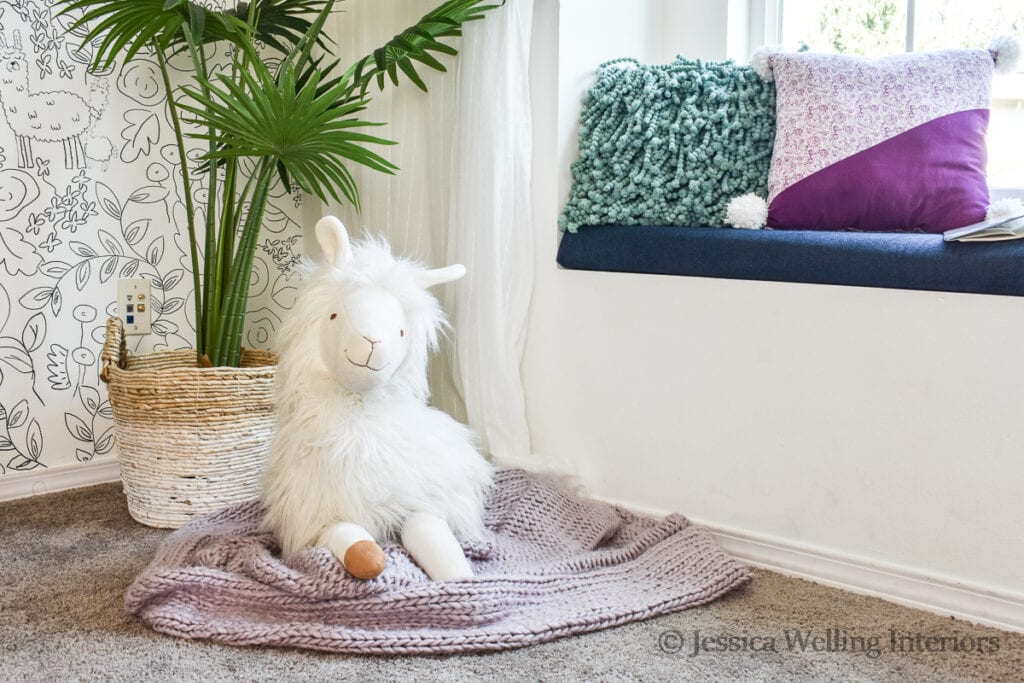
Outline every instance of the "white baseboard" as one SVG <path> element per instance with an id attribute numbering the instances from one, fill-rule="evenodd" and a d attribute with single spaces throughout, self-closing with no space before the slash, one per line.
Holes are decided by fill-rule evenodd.
<path id="1" fill-rule="evenodd" d="M 0 501 L 10 500 L 97 484 L 117 481 L 121 478 L 117 458 L 107 458 L 86 463 L 76 463 L 45 469 L 39 469 L 24 473 L 9 473 L 0 478 Z"/>
<path id="2" fill-rule="evenodd" d="M 752 565 L 856 593 L 880 598 L 906 606 L 983 625 L 1024 634 L 1024 594 L 929 574 L 904 566 L 877 562 L 831 549 L 745 531 L 691 518 L 692 522 L 711 531 L 724 549 L 733 556 Z M 608 501 L 641 512 L 662 516 L 665 512 L 645 509 L 618 501 Z"/>

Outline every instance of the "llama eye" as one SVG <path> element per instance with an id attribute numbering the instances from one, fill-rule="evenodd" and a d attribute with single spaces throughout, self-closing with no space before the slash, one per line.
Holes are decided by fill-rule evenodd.
<path id="1" fill-rule="evenodd" d="M 337 318 L 337 314 L 336 313 L 332 313 L 330 316 L 330 320 L 333 320 Z"/>
<path id="2" fill-rule="evenodd" d="M 403 337 L 404 337 L 404 330 L 400 330 L 400 336 Z"/>

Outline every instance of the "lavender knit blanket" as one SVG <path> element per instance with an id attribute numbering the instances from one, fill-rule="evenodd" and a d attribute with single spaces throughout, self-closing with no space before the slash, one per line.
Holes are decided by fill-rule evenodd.
<path id="1" fill-rule="evenodd" d="M 287 565 L 280 560 L 273 537 L 256 532 L 263 511 L 256 501 L 239 504 L 183 527 L 165 540 L 151 564 L 137 578 L 125 596 L 126 608 L 155 630 L 184 638 L 202 638 L 235 645 L 251 644 L 300 647 L 334 652 L 391 654 L 472 652 L 509 649 L 618 625 L 706 603 L 751 580 L 750 570 L 721 551 L 707 531 L 690 525 L 680 514 L 654 520 L 608 504 L 584 498 L 558 482 L 517 470 L 499 471 L 487 508 L 487 525 L 494 535 L 485 542 L 465 546 L 476 577 L 448 582 L 430 582 L 399 545 L 384 546 L 389 564 L 380 578 L 365 582 L 351 578 L 325 548 L 310 548 Z"/>

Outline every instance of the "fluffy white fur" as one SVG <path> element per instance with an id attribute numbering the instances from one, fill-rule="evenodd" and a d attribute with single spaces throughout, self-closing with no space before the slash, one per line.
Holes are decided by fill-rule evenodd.
<path id="1" fill-rule="evenodd" d="M 737 228 L 750 229 L 762 229 L 766 224 L 768 212 L 767 201 L 753 193 L 731 199 L 727 208 L 725 222 Z"/>
<path id="2" fill-rule="evenodd" d="M 989 46 L 989 50 L 994 62 L 994 71 L 998 74 L 1010 74 L 1014 72 L 1020 57 L 1021 49 L 1019 41 L 1013 36 L 1009 35 L 997 36 L 992 40 Z"/>
<path id="3" fill-rule="evenodd" d="M 265 528 L 276 536 L 286 557 L 316 542 L 325 529 L 339 522 L 352 522 L 364 528 L 375 540 L 396 539 L 413 513 L 438 517 L 459 537 L 478 538 L 484 534 L 482 519 L 484 496 L 492 480 L 492 468 L 477 451 L 474 433 L 442 412 L 428 406 L 427 362 L 446 320 L 438 301 L 425 287 L 456 279 L 465 272 L 461 265 L 431 271 L 414 262 L 393 257 L 385 241 L 371 240 L 350 245 L 341 222 L 329 217 L 317 224 L 317 234 L 328 261 L 308 274 L 302 290 L 278 333 L 279 361 L 275 383 L 277 428 L 264 478 Z"/>
<path id="4" fill-rule="evenodd" d="M 762 46 L 753 53 L 750 59 L 750 65 L 759 76 L 766 82 L 772 82 L 774 77 L 770 60 L 771 56 L 782 51 L 781 46 Z"/>

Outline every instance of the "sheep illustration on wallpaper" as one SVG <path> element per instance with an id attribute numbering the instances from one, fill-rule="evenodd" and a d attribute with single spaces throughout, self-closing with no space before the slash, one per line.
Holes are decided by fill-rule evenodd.
<path id="1" fill-rule="evenodd" d="M 118 64 L 103 73 L 87 73 L 93 48 L 68 33 L 73 17 L 54 18 L 48 0 L 1 0 L 0 13 L 0 266 L 7 277 L 0 277 L 0 476 L 114 457 L 112 414 L 104 385 L 98 380 L 106 317 L 117 314 L 115 295 L 118 278 L 145 277 L 151 282 L 152 335 L 129 337 L 129 350 L 134 353 L 191 347 L 195 328 L 190 312 L 192 281 L 187 247 L 181 238 L 186 226 L 185 198 L 179 182 L 180 163 L 173 145 L 165 92 L 155 63 L 145 55 L 123 68 Z M 272 342 L 284 310 L 292 305 L 301 253 L 300 196 L 278 186 L 267 209 L 264 236 L 255 260 L 249 308 L 253 313 L 245 331 L 246 345 L 264 348 Z M 194 174 L 193 190 L 198 200 L 207 192 L 205 173 Z M 193 172 L 202 164 L 199 142 L 187 157 Z M 189 68 L 185 61 L 172 64 L 172 71 Z"/>
<path id="2" fill-rule="evenodd" d="M 19 168 L 30 168 L 34 166 L 33 142 L 61 143 L 63 150 L 65 167 L 78 169 L 85 166 L 86 149 L 82 139 L 102 113 L 107 97 L 105 87 L 89 88 L 89 100 L 66 90 L 33 90 L 29 80 L 29 64 L 22 44 L 20 31 L 14 31 L 13 46 L 0 35 L 0 107 L 8 124 L 15 134 L 18 152 Z"/>

